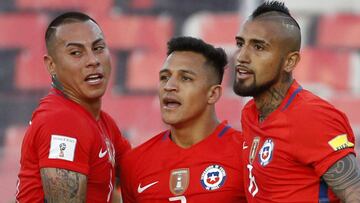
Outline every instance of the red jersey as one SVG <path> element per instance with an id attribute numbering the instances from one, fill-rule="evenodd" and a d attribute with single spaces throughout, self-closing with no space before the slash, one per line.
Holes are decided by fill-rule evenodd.
<path id="1" fill-rule="evenodd" d="M 244 138 L 244 145 L 243 158 L 246 165 L 245 174 L 245 185 L 246 195 L 249 202 L 275 202 L 298 203 L 339 202 L 321 178 L 324 173 L 337 161 L 350 153 L 354 153 L 354 135 L 347 119 L 344 114 L 325 101 L 305 90 L 294 81 L 281 105 L 262 122 L 257 121 L 259 116 L 253 99 L 244 108 L 242 114 L 242 123 Z"/>
<path id="2" fill-rule="evenodd" d="M 122 136 L 115 123 L 109 115 L 101 111 L 99 120 L 95 120 L 91 114 L 78 104 L 66 98 L 58 91 L 53 89 L 48 96 L 42 99 L 39 106 L 34 112 L 29 126 L 23 139 L 20 162 L 21 166 L 18 177 L 17 196 L 17 200 L 22 203 L 44 203 L 44 194 L 40 174 L 40 168 L 59 168 L 77 172 L 87 176 L 87 187 L 86 198 L 87 202 L 96 202 L 101 203 L 110 202 L 114 182 L 115 174 L 117 164 L 124 152 L 131 148 L 129 144 Z"/>
<path id="3" fill-rule="evenodd" d="M 122 193 L 124 203 L 148 203 L 175 202 L 180 203 L 220 202 L 225 203 L 246 202 L 243 187 L 243 176 L 241 156 L 242 139 L 242 135 L 223 122 L 217 127 L 213 133 L 203 140 L 190 148 L 185 149 L 178 146 L 170 140 L 170 130 L 159 134 L 126 155 L 122 163 L 121 176 Z"/>

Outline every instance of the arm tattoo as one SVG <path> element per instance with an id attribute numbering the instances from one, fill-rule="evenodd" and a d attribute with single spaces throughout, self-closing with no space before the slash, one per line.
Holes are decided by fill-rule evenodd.
<path id="1" fill-rule="evenodd" d="M 328 170 L 323 176 L 323 178 L 326 182 L 332 189 L 335 194 L 345 203 L 351 203 L 360 202 L 360 169 L 354 154 L 350 154 L 339 160 L 332 166 Z"/>
<path id="2" fill-rule="evenodd" d="M 87 178 L 85 175 L 75 172 L 64 169 L 54 168 L 43 168 L 40 170 L 45 198 L 46 203 L 56 203 L 60 202 L 73 203 L 82 203 L 86 201 Z"/>

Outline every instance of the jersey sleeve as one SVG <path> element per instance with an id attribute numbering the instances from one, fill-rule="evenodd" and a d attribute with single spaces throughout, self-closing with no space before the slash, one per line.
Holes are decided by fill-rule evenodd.
<path id="1" fill-rule="evenodd" d="M 292 142 L 296 144 L 293 153 L 299 161 L 314 168 L 319 177 L 321 176 L 337 161 L 350 153 L 354 153 L 354 146 L 355 140 L 353 132 L 345 115 L 330 105 L 320 105 L 309 105 L 302 109 L 296 112 L 297 114 L 292 116 L 290 121 Z"/>
<path id="2" fill-rule="evenodd" d="M 89 126 L 88 122 L 84 118 L 66 113 L 63 112 L 52 116 L 48 116 L 40 121 L 39 128 L 36 135 L 36 144 L 40 168 L 60 168 L 78 172 L 87 176 L 89 172 L 89 163 L 91 148 L 93 140 L 92 134 L 94 133 Z"/>

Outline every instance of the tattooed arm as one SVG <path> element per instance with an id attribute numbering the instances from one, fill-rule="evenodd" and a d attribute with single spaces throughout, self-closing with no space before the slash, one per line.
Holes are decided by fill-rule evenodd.
<path id="1" fill-rule="evenodd" d="M 345 203 L 356 203 L 360 202 L 360 169 L 354 154 L 350 154 L 339 160 L 331 167 L 329 169 L 323 176 L 323 178 L 326 182 L 332 189 L 335 194 Z"/>
<path id="2" fill-rule="evenodd" d="M 87 178 L 85 175 L 75 172 L 64 169 L 54 168 L 42 168 L 40 172 L 45 196 L 46 203 L 60 203 L 64 202 L 69 203 L 82 203 L 86 201 Z"/>

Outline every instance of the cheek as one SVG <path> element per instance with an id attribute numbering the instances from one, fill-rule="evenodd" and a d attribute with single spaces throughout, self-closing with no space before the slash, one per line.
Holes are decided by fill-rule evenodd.
<path id="1" fill-rule="evenodd" d="M 273 60 L 276 59 L 276 56 L 271 55 L 266 58 L 264 58 L 261 60 L 257 60 L 257 62 L 255 70 L 255 76 L 257 83 L 261 83 L 272 79 L 278 74 L 280 66 L 280 63 L 276 60 L 277 61 Z"/>

